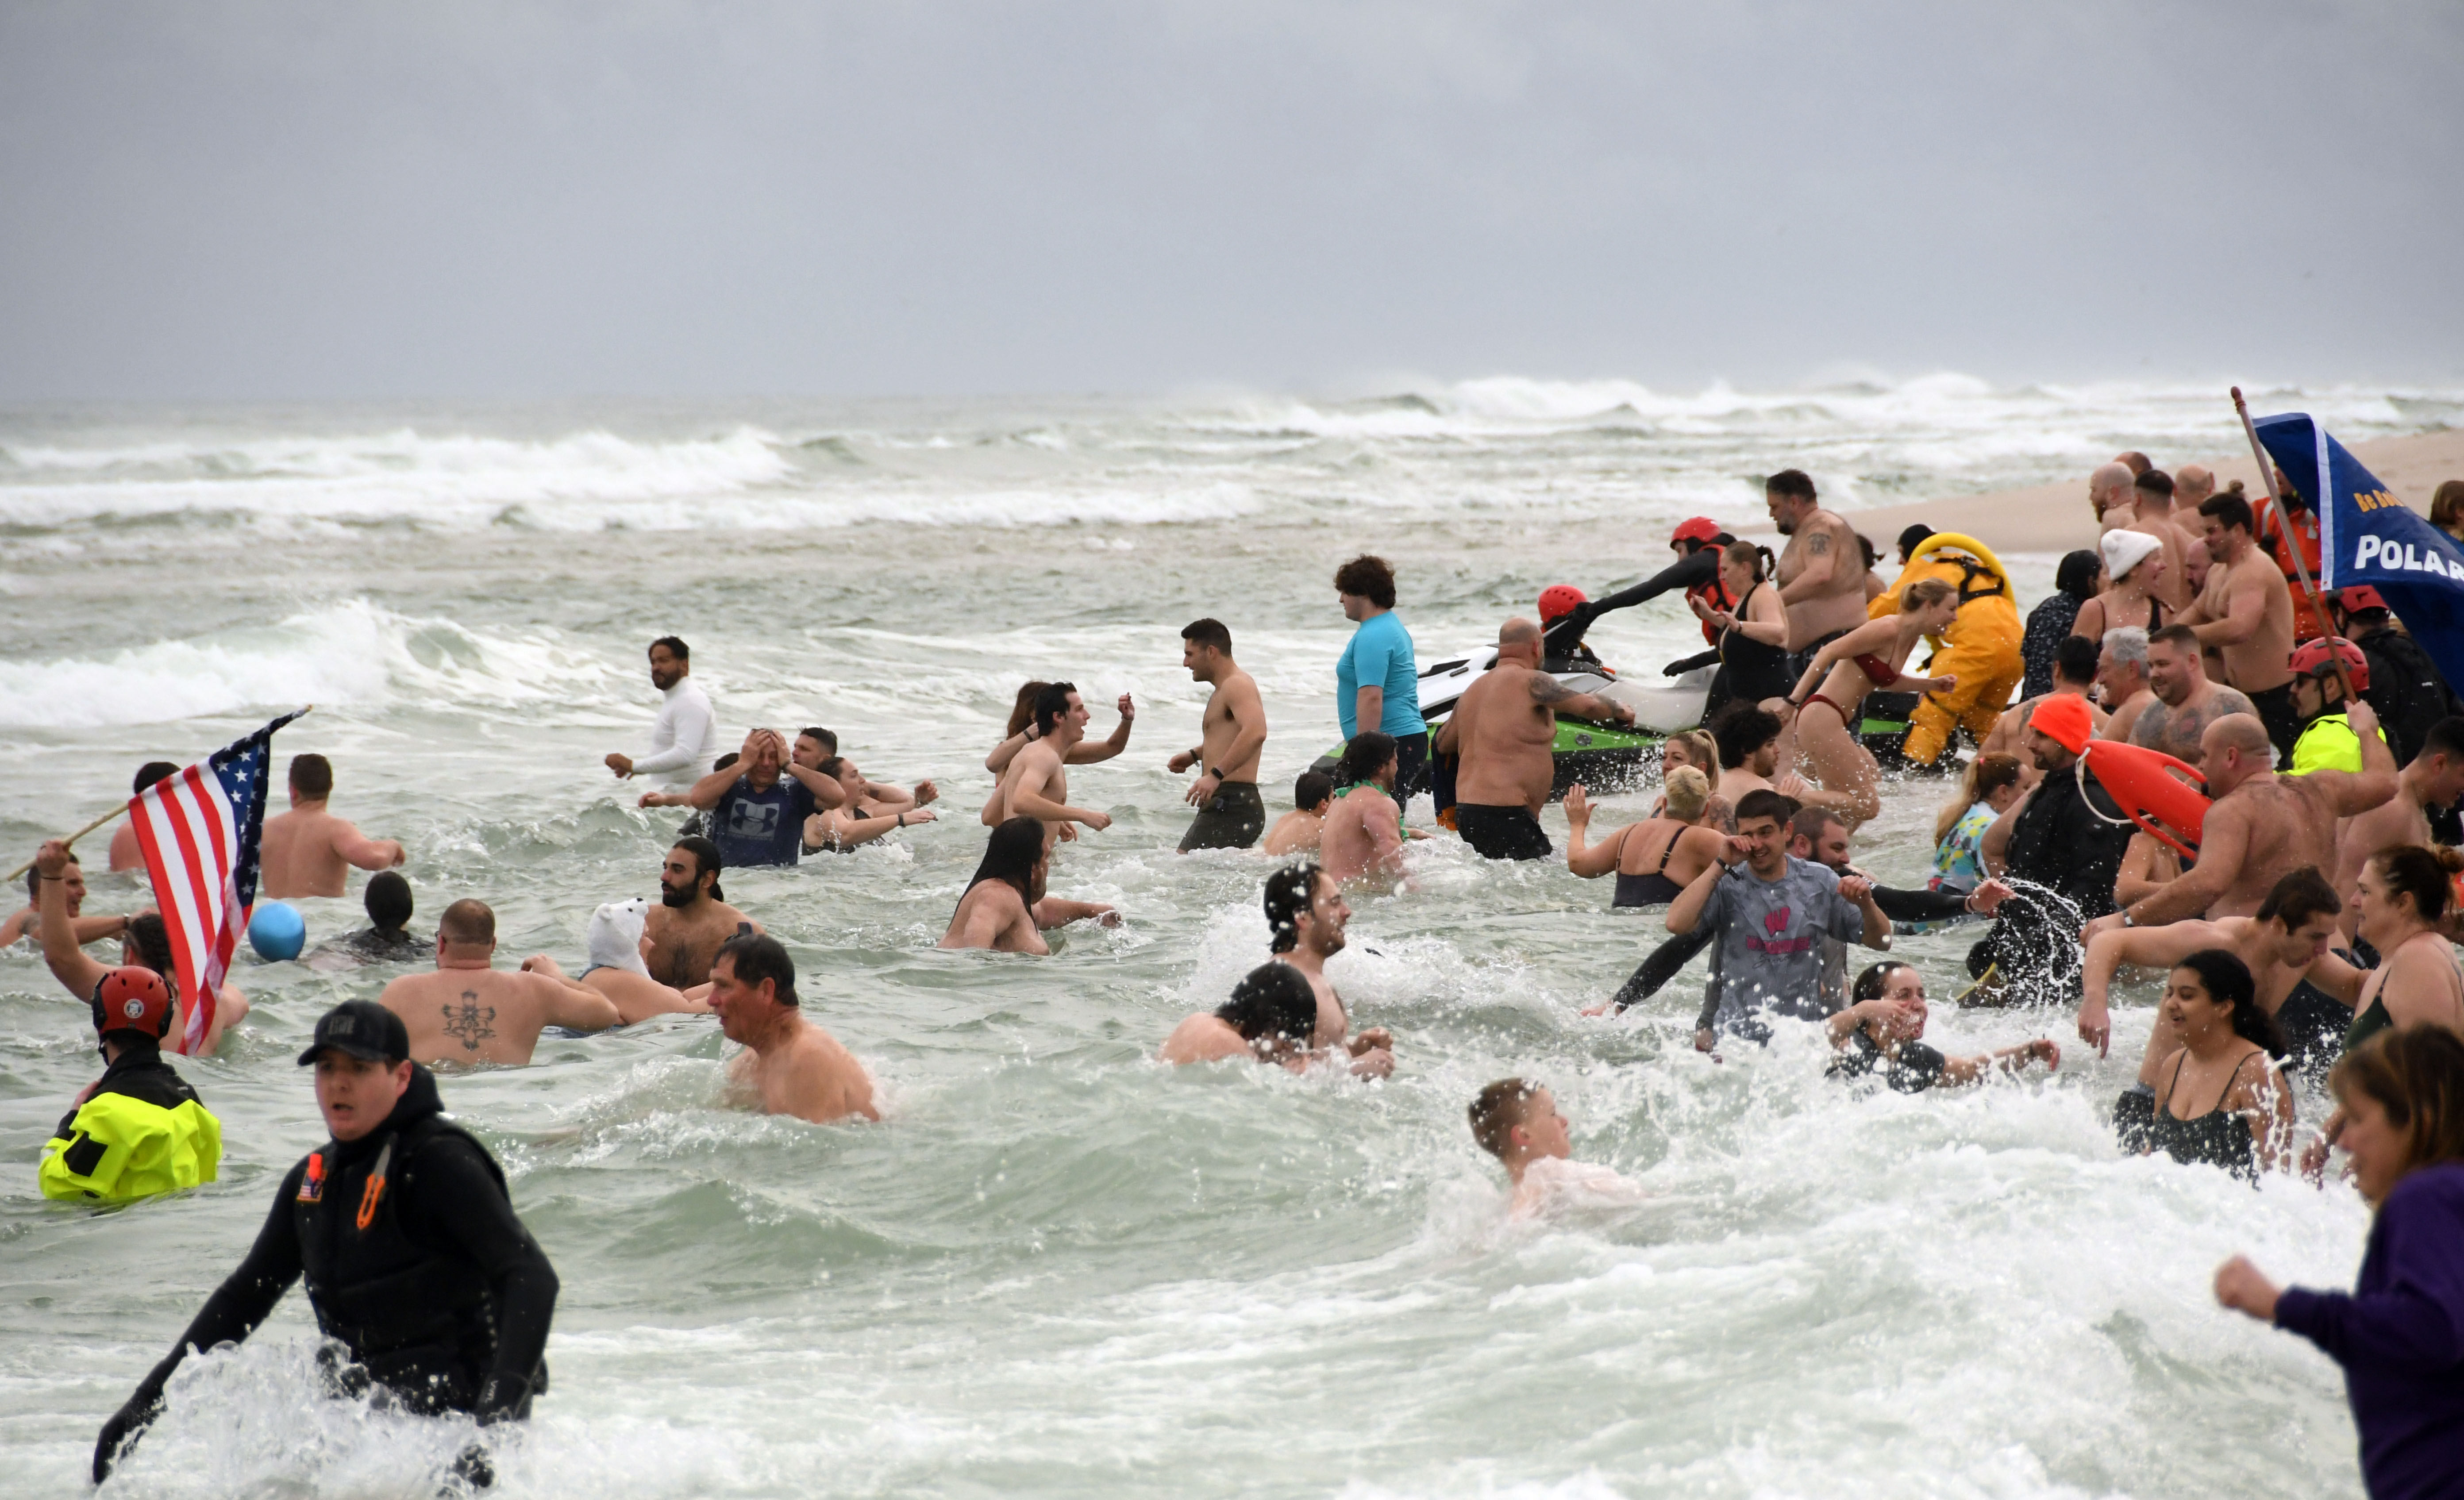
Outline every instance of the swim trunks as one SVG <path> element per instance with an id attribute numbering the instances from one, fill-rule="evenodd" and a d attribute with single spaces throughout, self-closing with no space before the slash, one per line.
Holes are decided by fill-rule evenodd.
<path id="1" fill-rule="evenodd" d="M 1179 851 L 1215 848 L 1248 849 L 1256 844 L 1265 826 L 1265 807 L 1255 782 L 1221 782 L 1216 793 L 1203 805 L 1178 845 Z"/>
<path id="2" fill-rule="evenodd" d="M 1545 859 L 1554 851 L 1533 812 L 1522 805 L 1485 805 L 1458 803 L 1455 806 L 1457 831 L 1485 858 L 1515 860 Z"/>

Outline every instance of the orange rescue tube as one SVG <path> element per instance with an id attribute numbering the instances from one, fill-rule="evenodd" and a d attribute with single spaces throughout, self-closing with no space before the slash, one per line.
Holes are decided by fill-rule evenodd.
<path id="1" fill-rule="evenodd" d="M 2197 858 L 2205 813 L 2210 805 L 2203 776 L 2188 763 L 2164 753 L 2126 742 L 2097 739 L 2090 742 L 2079 762 L 2137 826 L 2191 861 Z"/>

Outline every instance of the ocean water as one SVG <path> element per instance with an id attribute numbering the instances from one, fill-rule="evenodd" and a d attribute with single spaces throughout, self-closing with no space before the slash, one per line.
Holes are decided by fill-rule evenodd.
<path id="1" fill-rule="evenodd" d="M 2353 1195 L 2119 1157 L 2105 1121 L 2150 1021 L 2151 985 L 2132 988 L 2112 1060 L 2079 1055 L 2065 1016 L 1958 1012 L 1960 933 L 1904 939 L 1938 1003 L 1930 1040 L 1956 1050 L 2055 1035 L 2065 1066 L 1953 1097 L 1874 1097 L 1826 1083 L 1812 1035 L 1708 1060 L 1689 1050 L 1692 978 L 1621 1020 L 1584 1018 L 1659 937 L 1558 866 L 1488 867 L 1447 839 L 1417 846 L 1412 890 L 1362 899 L 1334 976 L 1361 1024 L 1397 1033 L 1397 1074 L 1376 1087 L 1247 1068 L 1167 1071 L 1150 1059 L 1163 1034 L 1265 957 L 1260 855 L 1173 852 L 1188 814 L 1165 758 L 1194 740 L 1203 692 L 1178 669 L 1179 626 L 1218 615 L 1266 694 L 1269 809 L 1335 731 L 1333 564 L 1363 548 L 1391 557 L 1423 658 L 1482 641 L 1551 582 L 1608 588 L 1661 567 L 1675 518 L 1760 519 L 1759 475 L 1797 465 L 1845 508 L 2082 477 L 2123 446 L 2175 463 L 2233 449 L 2231 406 L 2207 387 L 2001 388 L 1946 376 L 1766 392 L 1494 379 L 1344 402 L 1215 391 L 1168 400 L 0 411 L 0 844 L 18 853 L 112 805 L 138 761 L 204 754 L 288 706 L 318 704 L 277 745 L 335 758 L 338 811 L 406 844 L 423 922 L 461 894 L 495 905 L 507 960 L 544 950 L 574 965 L 595 903 L 648 893 L 678 814 L 638 811 L 598 760 L 640 744 L 655 703 L 641 660 L 650 636 L 683 634 L 732 745 L 748 726 L 828 725 L 876 778 L 935 778 L 957 818 L 852 855 L 729 877 L 730 896 L 790 944 L 808 1009 L 874 1070 L 887 1119 L 825 1129 L 720 1108 L 725 1044 L 706 1020 L 544 1043 L 534 1067 L 447 1076 L 448 1106 L 493 1145 L 562 1279 L 548 1397 L 499 1454 L 509 1495 L 2172 1496 L 2360 1492 L 2339 1376 L 2315 1351 L 2212 1307 L 2211 1268 L 2233 1250 L 2313 1285 L 2349 1282 L 2367 1220 Z M 279 1174 L 322 1136 L 296 1054 L 320 1010 L 387 978 L 240 960 L 255 1011 L 220 1056 L 181 1065 L 226 1126 L 222 1181 L 188 1197 L 101 1214 L 44 1203 L 33 1162 L 68 1099 L 99 1070 L 83 1016 L 25 946 L 0 954 L 0 1454 L 12 1494 L 77 1493 L 95 1433 L 253 1236 Z M 248 1345 L 189 1362 L 114 1494 L 422 1496 L 467 1433 L 322 1399 L 297 1293 Z M 1046 960 L 932 950 L 981 847 L 982 757 L 1027 675 L 1139 705 L 1130 753 L 1072 778 L 1116 823 L 1060 854 L 1054 890 L 1120 905 L 1122 928 L 1068 930 Z M 1536 1224 L 1506 1223 L 1501 1176 L 1469 1141 L 1463 1108 L 1482 1083 L 1512 1073 L 1549 1084 L 1574 1121 L 1576 1153 L 1640 1180 L 1644 1205 Z M 2348 441 L 2464 422 L 2464 390 L 2263 391 L 2256 408 L 2312 409 Z M 1886 877 L 1919 878 L 1939 784 L 1895 786 L 1858 853 Z M 1700 644 L 1682 605 L 1665 599 L 1594 629 L 1603 656 L 1642 673 Z M 313 937 L 358 925 L 357 897 L 304 903 Z M 95 836 L 92 911 L 134 907 L 138 886 L 104 874 Z M 2054 560 L 2011 560 L 2032 601 Z M 1639 816 L 1648 794 L 1611 799 L 1605 824 Z"/>

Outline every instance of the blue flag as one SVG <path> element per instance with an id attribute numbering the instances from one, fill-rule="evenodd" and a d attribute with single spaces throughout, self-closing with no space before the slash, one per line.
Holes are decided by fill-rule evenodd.
<path id="1" fill-rule="evenodd" d="M 2256 419 L 2258 439 L 2291 485 L 2321 518 L 2321 590 L 2360 585 L 2374 587 L 2452 683 L 2464 679 L 2464 547 L 2407 506 L 2307 414 L 2294 413 Z"/>

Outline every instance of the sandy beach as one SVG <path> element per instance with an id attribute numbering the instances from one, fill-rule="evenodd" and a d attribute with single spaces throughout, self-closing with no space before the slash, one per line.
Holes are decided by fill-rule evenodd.
<path id="1" fill-rule="evenodd" d="M 1908 524 L 1921 521 L 1936 529 L 1970 535 L 1997 551 L 2057 553 L 2095 545 L 2098 533 L 2086 497 L 2086 471 L 2073 482 L 1854 511 L 1854 524 L 1887 553 L 1893 539 Z M 2464 430 L 2368 440 L 2347 446 L 2401 499 L 2424 514 L 2439 482 L 2464 476 Z M 2220 486 L 2238 478 L 2255 492 L 2257 469 L 2246 450 L 2240 453 L 2181 459 L 2156 452 L 2150 456 L 2168 470 L 2182 462 L 2200 462 L 2216 471 Z"/>

